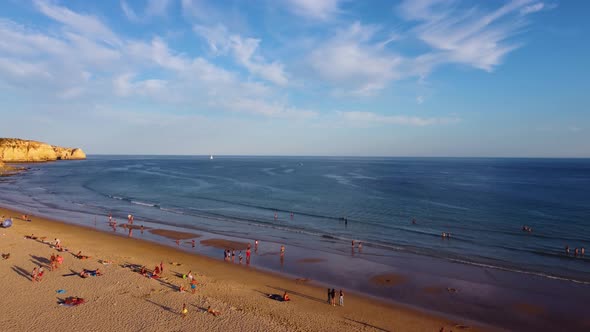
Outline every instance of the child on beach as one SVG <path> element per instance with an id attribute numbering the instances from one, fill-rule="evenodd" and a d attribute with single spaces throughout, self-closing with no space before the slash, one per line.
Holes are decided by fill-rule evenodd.
<path id="1" fill-rule="evenodd" d="M 193 295 L 196 291 L 197 280 L 196 282 L 196 280 L 192 280 L 190 283 L 190 287 L 191 287 Z"/>
<path id="2" fill-rule="evenodd" d="M 339 295 L 339 305 L 342 306 L 344 305 L 343 291 L 341 288 Z"/>
<path id="3" fill-rule="evenodd" d="M 181 312 L 182 314 L 182 315 L 183 320 L 186 316 L 188 312 L 188 309 L 186 307 L 186 303 L 183 303 L 183 308 Z"/>
<path id="4" fill-rule="evenodd" d="M 37 281 L 38 271 L 37 267 L 35 267 L 32 272 L 31 275 L 31 281 L 33 282 Z"/>
<path id="5" fill-rule="evenodd" d="M 242 251 L 240 251 L 238 256 L 239 258 L 239 263 L 242 264 L 243 256 L 242 255 Z"/>

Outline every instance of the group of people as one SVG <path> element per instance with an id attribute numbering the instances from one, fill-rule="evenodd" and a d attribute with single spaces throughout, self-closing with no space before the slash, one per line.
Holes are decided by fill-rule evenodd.
<path id="1" fill-rule="evenodd" d="M 224 260 L 226 261 L 230 261 L 235 262 L 236 258 L 236 250 L 234 249 L 225 249 L 224 252 Z M 251 256 L 251 245 L 249 242 L 245 253 L 246 257 L 246 264 L 248 265 L 250 264 Z M 243 260 L 244 256 L 243 258 L 242 250 L 240 250 L 237 255 L 239 264 L 242 264 Z M 258 247 L 258 240 L 256 240 L 255 244 L 256 251 Z"/>
<path id="2" fill-rule="evenodd" d="M 336 295 L 337 295 L 335 290 L 333 287 L 332 289 L 328 288 L 327 291 L 328 296 L 328 300 L 327 302 L 333 306 L 337 305 L 336 304 Z M 340 289 L 339 294 L 339 306 L 344 306 L 344 294 L 342 289 Z"/>
<path id="3" fill-rule="evenodd" d="M 139 271 L 140 274 L 146 277 L 156 279 L 160 278 L 162 273 L 164 272 L 164 266 L 162 261 L 161 260 L 160 264 L 155 266 L 151 273 L 149 273 L 145 266 L 142 266 Z"/>
<path id="4" fill-rule="evenodd" d="M 522 226 L 522 230 L 523 232 L 527 232 L 531 233 L 532 232 L 532 228 L 530 226 L 524 225 Z"/>
<path id="5" fill-rule="evenodd" d="M 576 248 L 573 250 L 574 256 L 584 256 L 585 254 L 585 248 L 583 247 L 579 248 Z M 566 245 L 565 250 L 565 254 L 569 256 L 570 254 L 570 249 L 568 245 Z"/>
<path id="6" fill-rule="evenodd" d="M 52 254 L 50 257 L 50 270 L 52 270 L 52 271 L 58 268 L 63 262 L 63 258 L 62 256 L 58 254 L 59 255 Z"/>
<path id="7" fill-rule="evenodd" d="M 187 279 L 189 283 L 189 285 L 193 294 L 196 292 L 197 282 L 192 273 L 192 270 L 185 275 L 183 275 L 183 279 Z M 186 292 L 186 288 L 182 285 L 180 285 L 179 288 L 179 292 L 183 293 Z"/>
<path id="8" fill-rule="evenodd" d="M 44 270 L 42 266 L 41 265 L 37 268 L 36 266 L 33 270 L 31 274 L 31 281 L 34 282 L 41 282 L 44 275 Z"/>
<path id="9" fill-rule="evenodd" d="M 359 252 L 363 252 L 362 251 L 363 246 L 361 241 L 358 241 L 358 243 L 357 247 Z M 354 253 L 355 245 L 355 240 L 352 240 L 351 244 L 351 248 Z"/>

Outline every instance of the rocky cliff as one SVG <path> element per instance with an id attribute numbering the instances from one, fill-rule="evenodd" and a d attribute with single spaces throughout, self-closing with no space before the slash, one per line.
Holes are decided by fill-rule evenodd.
<path id="1" fill-rule="evenodd" d="M 85 153 L 80 148 L 69 148 L 54 146 L 41 142 L 11 138 L 0 138 L 0 161 L 9 162 L 36 162 L 71 159 L 85 159 L 86 157 Z"/>

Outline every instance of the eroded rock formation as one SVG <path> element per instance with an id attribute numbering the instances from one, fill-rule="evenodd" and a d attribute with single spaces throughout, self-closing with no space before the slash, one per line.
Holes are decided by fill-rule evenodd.
<path id="1" fill-rule="evenodd" d="M 36 141 L 10 138 L 0 138 L 0 161 L 9 162 L 37 162 L 59 160 L 85 159 L 86 157 L 85 153 L 80 148 L 68 148 L 50 145 L 46 143 Z"/>

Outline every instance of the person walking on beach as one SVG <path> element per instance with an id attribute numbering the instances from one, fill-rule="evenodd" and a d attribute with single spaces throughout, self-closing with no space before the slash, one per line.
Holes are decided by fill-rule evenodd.
<path id="1" fill-rule="evenodd" d="M 181 312 L 183 320 L 185 317 L 186 319 L 187 312 L 188 314 L 188 309 L 186 307 L 186 303 L 183 303 L 183 307 Z"/>
<path id="2" fill-rule="evenodd" d="M 334 288 L 332 288 L 330 293 L 331 301 L 332 306 L 335 306 L 335 299 L 336 293 Z"/>
<path id="3" fill-rule="evenodd" d="M 340 289 L 339 296 L 339 305 L 342 306 L 344 305 L 343 291 L 344 290 Z"/>
<path id="4" fill-rule="evenodd" d="M 328 299 L 327 300 L 328 304 L 331 304 L 331 290 L 329 287 L 327 290 L 327 295 Z"/>
<path id="5" fill-rule="evenodd" d="M 192 239 L 191 244 L 192 244 L 192 248 L 196 247 L 195 246 L 195 241 L 196 240 Z"/>

